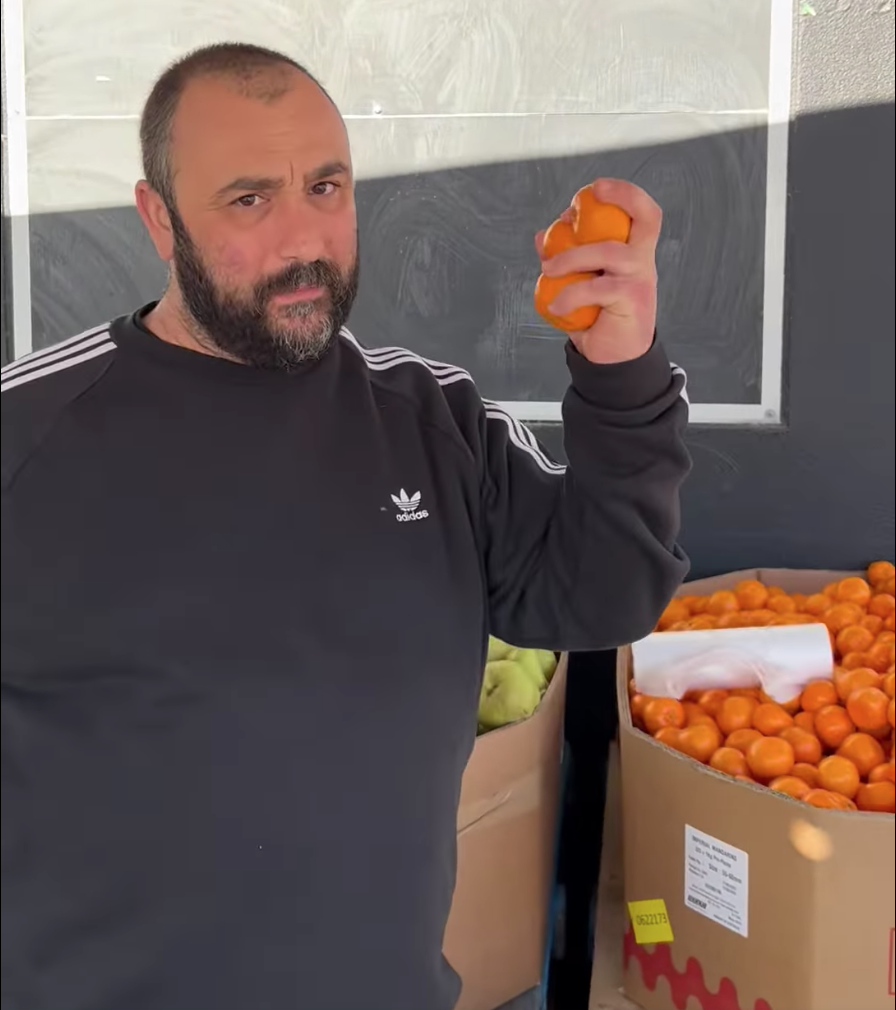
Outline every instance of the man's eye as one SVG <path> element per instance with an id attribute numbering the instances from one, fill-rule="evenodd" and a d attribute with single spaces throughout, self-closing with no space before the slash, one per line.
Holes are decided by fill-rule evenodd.
<path id="1" fill-rule="evenodd" d="M 323 181 L 315 184 L 311 187 L 311 192 L 315 195 L 329 195 L 335 191 L 337 187 L 336 183 L 329 181 Z"/>
<path id="2" fill-rule="evenodd" d="M 247 208 L 258 206 L 257 202 L 262 198 L 257 194 L 249 194 L 238 198 L 234 202 L 235 205 Z"/>

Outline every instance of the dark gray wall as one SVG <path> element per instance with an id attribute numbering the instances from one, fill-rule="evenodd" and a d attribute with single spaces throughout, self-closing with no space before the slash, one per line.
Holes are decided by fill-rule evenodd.
<path id="1" fill-rule="evenodd" d="M 658 254 L 660 323 L 672 358 L 688 371 L 690 396 L 697 402 L 756 403 L 760 401 L 766 141 L 765 128 L 712 133 L 682 143 L 649 145 L 564 158 L 540 158 L 364 181 L 358 189 L 359 224 L 364 246 L 361 295 L 351 321 L 363 339 L 378 345 L 398 344 L 437 360 L 446 360 L 472 371 L 484 396 L 498 400 L 559 401 L 568 385 L 562 334 L 537 316 L 531 303 L 538 267 L 532 236 L 561 212 L 582 182 L 600 176 L 626 178 L 644 187 L 666 210 Z"/>
<path id="2" fill-rule="evenodd" d="M 359 181 L 357 196 L 362 255 L 361 292 L 350 323 L 360 340 L 376 346 L 396 345 L 470 369 L 486 397 L 501 400 L 560 400 L 568 382 L 562 334 L 537 316 L 531 300 L 539 266 L 531 238 L 559 212 L 583 181 L 602 175 L 632 179 L 650 192 L 666 210 L 658 258 L 660 278 L 660 324 L 672 358 L 688 371 L 690 396 L 697 402 L 758 403 L 760 398 L 766 138 L 765 128 L 714 133 L 676 144 L 653 145 L 565 158 L 540 158 Z M 34 346 L 44 347 L 157 295 L 165 276 L 135 212 L 129 207 L 33 216 L 31 221 Z"/>
<path id="3" fill-rule="evenodd" d="M 684 490 L 684 543 L 698 575 L 756 566 L 853 568 L 863 566 L 872 559 L 894 557 L 894 149 L 894 107 L 892 103 L 798 116 L 791 129 L 787 270 L 785 423 L 780 429 L 692 428 L 688 438 L 696 467 Z M 561 433 L 544 427 L 537 433 L 554 452 L 560 449 Z"/>

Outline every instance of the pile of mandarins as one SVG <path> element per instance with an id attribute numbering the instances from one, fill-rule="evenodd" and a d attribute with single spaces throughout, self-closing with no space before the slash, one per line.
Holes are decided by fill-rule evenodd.
<path id="1" fill-rule="evenodd" d="M 799 696 L 781 706 L 755 688 L 705 691 L 686 695 L 681 700 L 640 695 L 630 686 L 630 708 L 634 724 L 668 746 L 737 779 L 766 786 L 817 807 L 893 814 L 896 803 L 894 762 L 894 565 L 880 560 L 869 566 L 865 577 L 848 577 L 812 595 L 794 594 L 751 580 L 706 597 L 684 596 L 671 602 L 659 621 L 657 631 L 673 631 L 823 622 L 829 630 L 835 662 L 833 679 L 810 682 Z"/>

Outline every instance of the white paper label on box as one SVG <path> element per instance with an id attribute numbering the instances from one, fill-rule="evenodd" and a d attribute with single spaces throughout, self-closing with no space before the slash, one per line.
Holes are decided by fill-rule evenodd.
<path id="1" fill-rule="evenodd" d="M 686 825 L 685 830 L 685 887 L 684 900 L 686 907 L 702 915 L 744 937 L 748 937 L 748 853 Z"/>

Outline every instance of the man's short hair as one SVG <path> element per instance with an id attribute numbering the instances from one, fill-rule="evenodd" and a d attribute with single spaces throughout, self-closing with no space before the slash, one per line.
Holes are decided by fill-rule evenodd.
<path id="1" fill-rule="evenodd" d="M 326 90 L 305 66 L 284 54 L 256 45 L 240 43 L 217 43 L 192 51 L 169 66 L 155 83 L 143 108 L 140 125 L 140 139 L 143 170 L 146 181 L 162 198 L 169 210 L 175 207 L 170 154 L 171 128 L 181 96 L 189 82 L 202 77 L 221 77 L 231 81 L 246 94 L 264 101 L 274 100 L 287 91 L 289 86 L 277 81 L 276 71 L 291 68 L 305 75 L 327 95 Z"/>

